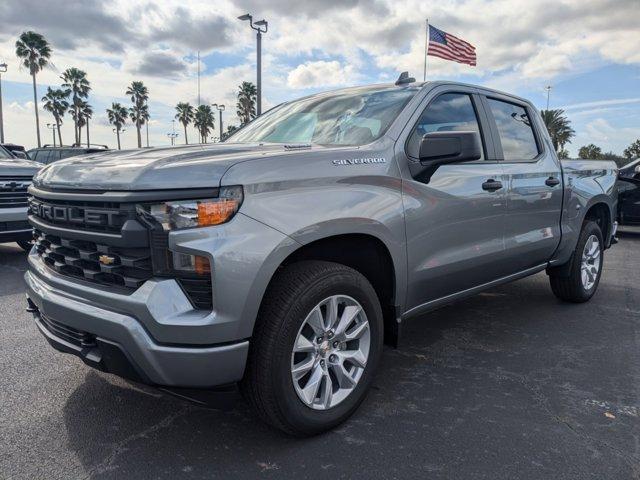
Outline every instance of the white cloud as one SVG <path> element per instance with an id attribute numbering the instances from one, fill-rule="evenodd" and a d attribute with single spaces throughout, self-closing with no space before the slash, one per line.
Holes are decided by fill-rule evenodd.
<path id="1" fill-rule="evenodd" d="M 287 82 L 290 87 L 299 89 L 338 86 L 351 84 L 355 83 L 355 68 L 351 65 L 344 65 L 337 61 L 322 61 L 307 62 L 298 66 L 289 72 Z"/>

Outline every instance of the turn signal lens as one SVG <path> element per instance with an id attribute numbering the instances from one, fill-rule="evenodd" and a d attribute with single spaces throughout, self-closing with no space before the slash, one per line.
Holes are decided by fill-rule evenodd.
<path id="1" fill-rule="evenodd" d="M 233 199 L 222 199 L 213 202 L 209 201 L 200 203 L 197 204 L 197 216 L 198 226 L 205 226 L 216 225 L 224 223 L 230 219 L 235 214 L 239 207 L 238 201 Z"/>

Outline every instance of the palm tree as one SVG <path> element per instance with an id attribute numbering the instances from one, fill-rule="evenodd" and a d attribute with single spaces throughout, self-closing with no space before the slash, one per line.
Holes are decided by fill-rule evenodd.
<path id="1" fill-rule="evenodd" d="M 92 106 L 86 102 L 83 102 L 79 112 L 80 114 L 81 124 L 79 125 L 86 126 L 86 130 L 87 148 L 91 147 L 90 146 L 89 123 L 89 119 L 92 118 L 93 110 Z"/>
<path id="2" fill-rule="evenodd" d="M 40 131 L 39 126 L 38 100 L 36 80 L 36 74 L 49 64 L 51 53 L 51 49 L 48 42 L 42 35 L 32 31 L 27 31 L 22 33 L 16 43 L 16 55 L 21 61 L 22 65 L 29 69 L 30 75 L 32 76 L 35 114 L 36 120 L 36 125 L 37 141 L 38 147 L 41 147 Z"/>
<path id="3" fill-rule="evenodd" d="M 198 129 L 201 139 L 201 143 L 207 143 L 207 138 L 210 132 L 210 131 L 214 129 L 214 115 L 212 110 L 209 105 L 201 105 L 196 108 L 194 119 L 194 126 Z"/>
<path id="4" fill-rule="evenodd" d="M 555 110 L 542 110 L 541 113 L 542 118 L 547 128 L 556 152 L 563 151 L 566 144 L 571 142 L 571 138 L 575 137 L 575 132 L 570 125 L 571 123 L 564 114 L 564 110 L 559 109 Z"/>
<path id="5" fill-rule="evenodd" d="M 256 116 L 256 102 L 257 90 L 254 84 L 250 82 L 243 82 L 239 87 L 237 99 L 237 115 L 239 118 L 242 125 L 246 124 Z"/>
<path id="6" fill-rule="evenodd" d="M 83 99 L 86 99 L 91 89 L 86 72 L 74 67 L 72 67 L 65 70 L 61 76 L 63 82 L 62 87 L 70 90 L 72 94 L 72 103 L 71 101 L 72 116 L 74 120 L 75 144 L 79 145 L 81 142 L 81 136 L 80 132 L 81 128 L 82 118 L 80 111 L 84 103 Z"/>
<path id="7" fill-rule="evenodd" d="M 194 107 L 187 102 L 180 102 L 175 107 L 177 112 L 175 116 L 175 119 L 179 120 L 182 124 L 184 128 L 185 144 L 188 144 L 187 133 L 187 127 L 194 119 L 195 111 Z"/>
<path id="8" fill-rule="evenodd" d="M 111 108 L 112 109 L 107 109 L 107 114 L 109 122 L 115 127 L 117 139 L 118 149 L 119 150 L 121 149 L 120 136 L 120 132 L 127 119 L 127 108 L 123 106 L 119 103 L 113 102 Z"/>
<path id="9" fill-rule="evenodd" d="M 62 146 L 62 143 L 60 127 L 62 123 L 62 119 L 69 107 L 69 103 L 67 99 L 70 93 L 68 90 L 58 89 L 53 89 L 48 86 L 46 95 L 42 99 L 44 109 L 53 115 L 56 124 L 60 146 Z"/>
<path id="10" fill-rule="evenodd" d="M 142 148 L 141 127 L 149 118 L 148 108 L 147 104 L 148 98 L 148 88 L 140 81 L 133 81 L 126 91 L 126 95 L 130 96 L 133 103 L 133 105 L 129 110 L 129 115 L 133 123 L 135 124 L 137 132 L 138 148 Z"/>

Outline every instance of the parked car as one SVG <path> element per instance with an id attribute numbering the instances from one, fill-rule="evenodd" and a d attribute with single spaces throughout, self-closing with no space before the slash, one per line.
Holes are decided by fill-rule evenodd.
<path id="1" fill-rule="evenodd" d="M 619 174 L 619 180 L 618 184 L 619 188 L 618 221 L 621 225 L 640 225 L 640 159 L 636 159 L 620 169 Z"/>
<path id="2" fill-rule="evenodd" d="M 31 183 L 33 175 L 38 171 L 41 165 L 31 161 L 17 158 L 3 146 L 0 146 L 0 243 L 16 242 L 25 250 L 31 249 L 32 229 L 27 219 L 27 188 Z"/>
<path id="3" fill-rule="evenodd" d="M 26 159 L 30 159 L 26 151 L 24 146 L 8 143 L 0 144 L 0 145 L 10 152 L 17 158 Z"/>
<path id="4" fill-rule="evenodd" d="M 403 76 L 396 84 L 359 87 L 314 95 L 273 108 L 219 144 L 114 152 L 68 160 L 44 168 L 31 187 L 30 219 L 37 238 L 25 276 L 29 305 L 39 329 L 54 348 L 78 356 L 92 367 L 188 396 L 184 388 L 228 391 L 237 385 L 262 419 L 292 435 L 312 435 L 340 424 L 358 408 L 370 386 L 381 358 L 383 341 L 397 345 L 404 321 L 488 288 L 547 270 L 554 295 L 568 302 L 585 302 L 595 294 L 603 268 L 603 258 L 615 235 L 617 167 L 609 161 L 559 161 L 542 120 L 530 102 L 506 93 L 452 82 L 417 83 Z"/>
<path id="5" fill-rule="evenodd" d="M 29 157 L 33 160 L 46 165 L 61 159 L 92 153 L 100 153 L 108 151 L 107 146 L 82 147 L 80 146 L 57 147 L 46 145 L 44 147 L 32 149 L 28 151 Z"/>

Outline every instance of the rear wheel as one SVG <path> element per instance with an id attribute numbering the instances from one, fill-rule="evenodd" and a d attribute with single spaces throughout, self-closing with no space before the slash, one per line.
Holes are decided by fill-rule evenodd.
<path id="1" fill-rule="evenodd" d="M 366 395 L 381 355 L 383 323 L 381 307 L 374 289 L 364 276 L 351 268 L 335 263 L 316 261 L 306 261 L 291 265 L 276 275 L 265 297 L 252 339 L 247 369 L 241 386 L 247 400 L 265 421 L 290 434 L 301 436 L 313 435 L 330 429 L 344 421 L 355 411 Z"/>
<path id="2" fill-rule="evenodd" d="M 597 289 L 602 272 L 604 243 L 601 230 L 597 223 L 592 221 L 586 221 L 584 225 L 571 261 L 571 265 L 568 276 L 550 275 L 550 281 L 552 290 L 555 295 L 562 300 L 577 303 L 586 302 L 592 297 Z"/>

